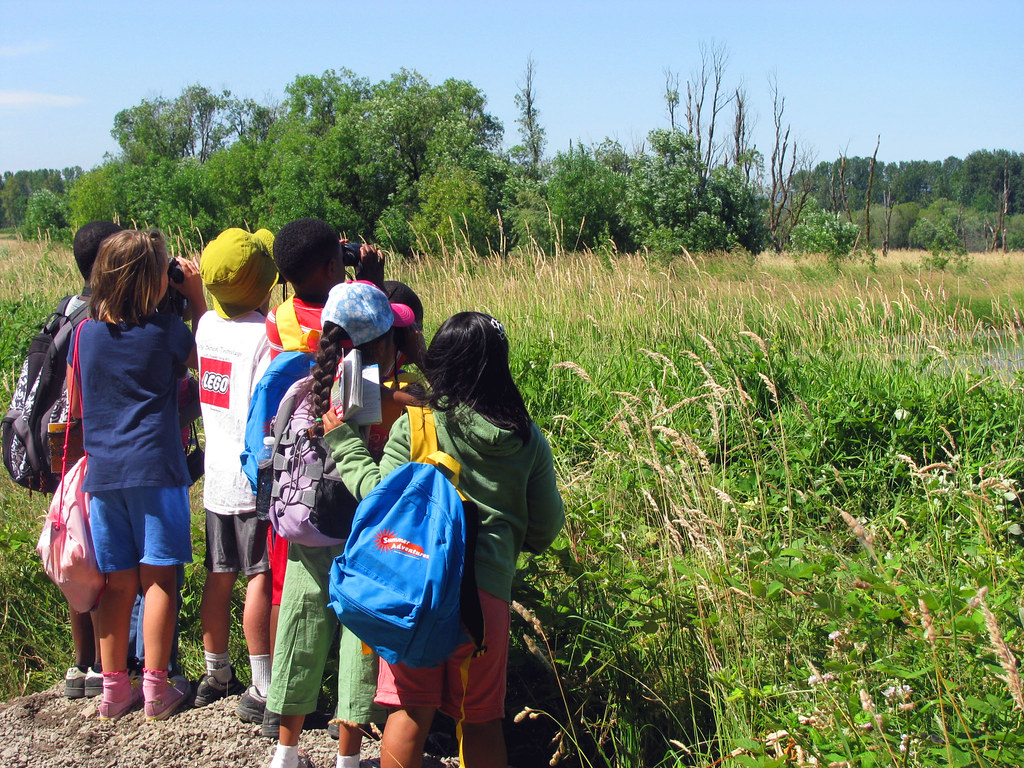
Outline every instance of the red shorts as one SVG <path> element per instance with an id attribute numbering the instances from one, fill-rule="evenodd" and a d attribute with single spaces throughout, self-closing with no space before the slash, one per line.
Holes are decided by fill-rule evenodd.
<path id="1" fill-rule="evenodd" d="M 481 723 L 503 718 L 510 625 L 509 603 L 479 589 L 479 593 L 484 619 L 486 653 L 470 661 L 467 686 L 463 689 L 460 665 L 476 648 L 470 641 L 462 645 L 440 666 L 429 668 L 411 668 L 401 664 L 391 665 L 381 659 L 379 665 L 376 702 L 387 707 L 423 707 L 438 708 L 445 714 L 458 721 L 464 708 L 466 723 Z"/>
<path id="2" fill-rule="evenodd" d="M 272 593 L 271 606 L 280 606 L 288 558 L 288 541 L 278 536 L 271 527 L 268 531 L 268 546 L 272 579 Z"/>

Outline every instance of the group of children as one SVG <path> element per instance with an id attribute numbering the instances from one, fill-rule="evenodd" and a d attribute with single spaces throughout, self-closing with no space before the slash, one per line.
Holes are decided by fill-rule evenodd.
<path id="1" fill-rule="evenodd" d="M 270 768 L 309 765 L 297 746 L 305 718 L 315 710 L 323 672 L 335 636 L 340 632 L 337 712 L 339 768 L 358 767 L 362 736 L 370 723 L 384 723 L 381 766 L 418 766 L 436 709 L 461 721 L 464 761 L 471 767 L 506 765 L 502 732 L 511 583 L 520 551 L 540 552 L 552 542 L 565 521 L 549 446 L 530 417 L 509 371 L 507 334 L 498 319 L 467 311 L 445 320 L 428 347 L 422 336 L 422 304 L 406 285 L 383 281 L 383 259 L 373 246 L 363 246 L 351 281 L 337 232 L 322 220 L 300 218 L 277 232 L 228 229 L 205 247 L 198 264 L 180 259 L 171 284 L 167 246 L 156 231 L 123 230 L 107 222 L 92 222 L 75 234 L 75 257 L 87 285 L 80 299 L 91 304 L 69 357 L 68 388 L 73 412 L 81 415 L 89 465 L 83 489 L 90 493 L 93 537 L 100 569 L 108 583 L 93 613 L 71 616 L 77 664 L 68 671 L 66 690 L 96 693 L 102 677 L 101 719 L 115 719 L 143 700 L 147 720 L 165 719 L 180 708 L 193 692 L 172 664 L 182 565 L 192 560 L 186 463 L 178 403 L 188 369 L 197 370 L 205 439 L 206 580 L 200 609 L 206 669 L 193 694 L 196 707 L 240 694 L 236 714 L 279 740 Z M 480 523 L 476 562 L 487 652 L 471 660 L 467 677 L 459 669 L 476 647 L 467 641 L 439 668 L 414 669 L 376 659 L 339 621 L 327 602 L 329 566 L 344 547 L 306 547 L 278 538 L 256 511 L 252 432 L 262 406 L 268 420 L 295 375 L 308 376 L 307 395 L 316 418 L 313 432 L 328 444 L 345 484 L 357 500 L 411 456 L 407 404 L 425 404 L 435 412 L 439 447 L 462 465 L 460 488 L 478 504 Z M 365 364 L 378 364 L 382 382 L 380 424 L 359 428 L 331 405 L 330 389 L 341 359 L 357 347 Z M 239 682 L 228 654 L 231 596 L 239 573 L 247 579 L 242 622 L 252 676 L 248 687 Z M 156 310 L 169 285 L 185 297 L 194 317 L 194 335 L 179 316 Z M 133 608 L 141 598 L 141 676 L 129 669 Z M 271 311 L 270 293 L 279 280 L 290 283 L 293 295 Z M 401 389 L 409 364 L 419 369 L 420 386 Z M 214 306 L 207 312 L 204 285 Z"/>

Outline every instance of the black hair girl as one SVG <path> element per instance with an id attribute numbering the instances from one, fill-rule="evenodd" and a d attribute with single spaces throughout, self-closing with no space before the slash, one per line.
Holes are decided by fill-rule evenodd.
<path id="1" fill-rule="evenodd" d="M 437 411 L 451 412 L 463 407 L 473 410 L 497 427 L 510 430 L 525 441 L 529 440 L 532 422 L 521 395 L 510 374 L 508 341 L 503 325 L 493 317 L 479 312 L 462 312 L 449 317 L 437 331 L 426 353 L 424 371 L 431 388 L 427 398 L 430 407 Z"/>

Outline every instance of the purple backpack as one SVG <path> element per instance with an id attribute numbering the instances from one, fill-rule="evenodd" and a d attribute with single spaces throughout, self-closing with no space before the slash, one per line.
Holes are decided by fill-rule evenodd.
<path id="1" fill-rule="evenodd" d="M 314 419 L 311 412 L 312 377 L 306 377 L 289 387 L 280 404 L 272 428 L 274 440 L 272 454 L 273 478 L 269 511 L 271 525 L 277 534 L 292 543 L 317 547 L 344 544 L 349 534 L 357 502 L 341 480 L 329 447 L 324 439 L 310 434 Z"/>

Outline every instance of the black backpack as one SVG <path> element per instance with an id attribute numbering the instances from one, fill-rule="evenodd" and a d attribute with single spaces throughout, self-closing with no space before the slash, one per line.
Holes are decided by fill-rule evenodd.
<path id="1" fill-rule="evenodd" d="M 3 462 L 14 482 L 33 491 L 52 493 L 60 481 L 59 475 L 51 471 L 48 431 L 50 423 L 65 422 L 69 419 L 65 384 L 68 352 L 73 339 L 75 325 L 88 316 L 89 300 L 70 295 L 61 301 L 55 312 L 46 319 L 33 339 L 19 375 L 10 407 L 0 426 Z M 71 314 L 65 313 L 73 303 Z"/>

